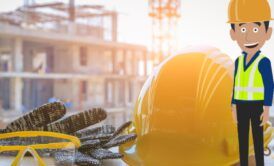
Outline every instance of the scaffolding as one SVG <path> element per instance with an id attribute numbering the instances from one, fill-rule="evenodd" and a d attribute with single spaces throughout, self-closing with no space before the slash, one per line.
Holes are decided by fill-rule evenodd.
<path id="1" fill-rule="evenodd" d="M 13 11 L 5 13 L 1 13 L 0 17 L 0 21 L 25 28 L 34 29 L 42 29 L 48 31 L 52 31 L 60 33 L 77 34 L 77 35 L 94 37 L 112 41 L 117 41 L 117 11 L 111 11 L 107 10 L 101 5 L 75 5 L 74 0 L 70 0 L 68 4 L 57 2 L 39 4 L 28 1 L 25 1 L 24 5 Z"/>
<path id="2" fill-rule="evenodd" d="M 111 11 L 106 9 L 100 5 L 77 5 L 71 0 L 68 4 L 57 2 L 39 4 L 34 2 L 26 1 L 24 5 L 13 11 L 0 14 L 0 105 L 5 111 L 0 112 L 1 116 L 6 113 L 8 113 L 13 116 L 12 112 L 22 113 L 49 101 L 55 98 L 61 99 L 67 103 L 74 103 L 70 107 L 70 111 L 84 110 L 92 107 L 96 107 L 100 106 L 116 114 L 114 118 L 122 116 L 122 119 L 128 118 L 129 110 L 133 109 L 134 103 L 145 80 L 147 75 L 147 63 L 149 56 L 145 46 L 121 42 L 117 41 L 117 29 L 118 15 L 117 11 Z"/>
<path id="3" fill-rule="evenodd" d="M 149 0 L 149 15 L 152 19 L 152 50 L 154 59 L 154 63 L 157 64 L 162 61 L 165 56 L 168 56 L 173 54 L 178 48 L 177 33 L 178 35 L 177 30 L 178 21 L 180 17 L 180 0 Z"/>

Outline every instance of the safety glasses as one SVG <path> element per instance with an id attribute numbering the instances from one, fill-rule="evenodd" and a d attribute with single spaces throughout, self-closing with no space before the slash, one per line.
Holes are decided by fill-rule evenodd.
<path id="1" fill-rule="evenodd" d="M 54 132 L 36 131 L 19 131 L 21 132 L 16 132 L 6 133 L 0 134 L 0 141 L 6 140 L 9 139 L 14 139 L 19 140 L 17 144 L 12 143 L 14 141 L 10 140 L 13 145 L 7 144 L 1 145 L 1 141 L 0 144 L 0 155 L 4 152 L 18 152 L 13 160 L 11 164 L 11 166 L 19 166 L 22 160 L 27 152 L 31 153 L 34 158 L 39 166 L 46 166 L 46 164 L 42 157 L 41 157 L 37 151 L 38 150 L 65 150 L 69 149 L 73 151 L 81 145 L 80 140 L 76 137 L 70 135 L 59 133 Z M 20 144 L 20 139 L 23 140 L 30 140 L 35 137 L 38 138 L 42 137 L 49 138 L 54 138 L 52 139 L 48 139 L 48 143 L 33 143 L 25 145 Z M 56 142 L 52 141 L 56 140 Z"/>

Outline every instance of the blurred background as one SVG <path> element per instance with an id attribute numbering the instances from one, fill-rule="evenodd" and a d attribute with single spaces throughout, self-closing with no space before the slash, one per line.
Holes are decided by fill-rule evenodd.
<path id="1" fill-rule="evenodd" d="M 227 9 L 229 0 L 218 1 L 214 0 L 201 1 L 197 0 L 185 1 L 181 0 L 11 0 L 9 1 L 1 1 L 0 10 L 0 121 L 1 127 L 15 118 L 28 111 L 47 102 L 64 101 L 70 113 L 84 110 L 94 107 L 104 107 L 109 113 L 108 122 L 116 126 L 131 118 L 135 102 L 143 84 L 155 65 L 159 64 L 164 58 L 175 54 L 184 48 L 194 45 L 210 45 L 218 48 L 230 56 L 234 60 L 241 52 L 237 45 L 231 41 L 229 34 L 230 26 L 227 22 Z M 270 39 L 262 51 L 272 60 L 274 40 Z M 274 0 L 269 0 L 270 3 L 274 9 Z"/>

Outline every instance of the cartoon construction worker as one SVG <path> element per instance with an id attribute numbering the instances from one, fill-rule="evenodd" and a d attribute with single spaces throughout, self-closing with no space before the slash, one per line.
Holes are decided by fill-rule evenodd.
<path id="1" fill-rule="evenodd" d="M 228 10 L 229 19 L 228 23 L 231 23 L 231 28 L 230 33 L 232 40 L 236 41 L 243 53 L 235 60 L 234 83 L 232 97 L 232 113 L 234 122 L 237 124 L 238 133 L 240 166 L 248 166 L 248 161 L 249 127 L 251 123 L 255 154 L 256 164 L 258 166 L 264 166 L 263 126 L 269 119 L 269 109 L 272 105 L 273 91 L 273 79 L 270 59 L 260 52 L 260 50 L 266 41 L 270 39 L 272 33 L 272 29 L 269 25 L 269 21 L 272 20 L 270 7 L 267 0 L 231 0 L 229 6 L 229 12 Z"/>

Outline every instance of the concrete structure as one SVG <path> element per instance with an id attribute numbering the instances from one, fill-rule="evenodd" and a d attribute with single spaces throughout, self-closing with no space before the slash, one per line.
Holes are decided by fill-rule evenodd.
<path id="1" fill-rule="evenodd" d="M 100 106 L 116 112 L 120 112 L 132 108 L 142 86 L 146 78 L 147 62 L 149 59 L 146 47 L 138 45 L 123 43 L 117 41 L 117 12 L 104 10 L 102 6 L 82 6 L 75 8 L 75 17 L 71 20 L 71 11 L 67 14 L 65 8 L 71 8 L 67 5 L 62 3 L 55 3 L 53 4 L 34 4 L 31 6 L 24 6 L 15 11 L 8 13 L 4 13 L 0 15 L 0 102 L 4 110 L 14 110 L 19 112 L 26 111 L 56 98 L 60 99 L 68 103 L 70 110 L 77 111 Z M 61 11 L 66 13 L 68 17 L 52 12 L 40 12 L 46 9 Z M 96 13 L 92 12 L 82 13 L 87 8 L 96 9 Z M 21 13 L 20 18 L 18 14 Z"/>

